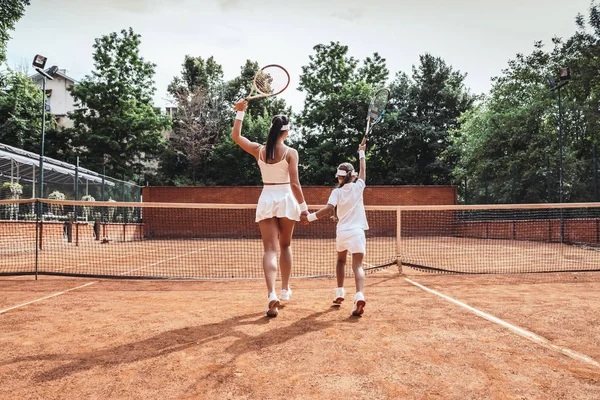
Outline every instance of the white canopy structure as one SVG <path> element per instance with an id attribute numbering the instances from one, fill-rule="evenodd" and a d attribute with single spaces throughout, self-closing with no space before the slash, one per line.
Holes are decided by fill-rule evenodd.
<path id="1" fill-rule="evenodd" d="M 0 182 L 25 182 L 33 184 L 32 197 L 35 197 L 35 186 L 39 184 L 39 173 L 40 155 L 0 143 Z M 98 185 L 115 186 L 115 183 L 105 179 L 103 179 L 102 175 L 87 169 L 47 157 L 44 157 L 44 184 L 70 184 L 75 185 L 75 178 L 77 174 L 78 183 L 86 186 L 91 185 Z"/>

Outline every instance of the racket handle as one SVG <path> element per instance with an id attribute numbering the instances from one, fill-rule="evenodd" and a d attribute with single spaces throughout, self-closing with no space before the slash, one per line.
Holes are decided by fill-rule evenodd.
<path id="1" fill-rule="evenodd" d="M 361 141 L 361 145 L 362 145 L 366 144 L 367 138 L 367 136 L 364 136 L 363 140 Z"/>

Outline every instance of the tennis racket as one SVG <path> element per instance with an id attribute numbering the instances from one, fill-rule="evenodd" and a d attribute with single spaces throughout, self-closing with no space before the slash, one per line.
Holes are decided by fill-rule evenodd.
<path id="1" fill-rule="evenodd" d="M 248 95 L 245 99 L 246 101 L 254 99 L 263 98 L 277 95 L 286 90 L 290 82 L 290 75 L 286 69 L 279 65 L 271 64 L 260 69 L 256 74 L 253 81 L 252 87 Z"/>
<path id="2" fill-rule="evenodd" d="M 386 112 L 386 108 L 390 98 L 390 90 L 386 88 L 382 88 L 376 92 L 371 101 L 368 112 L 367 119 L 367 123 L 366 132 L 364 137 L 361 143 L 365 144 L 368 136 L 371 132 L 374 126 L 382 120 Z"/>

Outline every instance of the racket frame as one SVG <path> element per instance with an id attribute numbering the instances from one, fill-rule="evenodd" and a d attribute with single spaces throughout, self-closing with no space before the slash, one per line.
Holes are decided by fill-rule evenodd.
<path id="1" fill-rule="evenodd" d="M 365 145 L 367 138 L 371 132 L 374 126 L 380 122 L 383 118 L 386 112 L 387 106 L 389 103 L 390 98 L 390 94 L 391 94 L 389 89 L 384 87 L 384 88 L 378 90 L 375 94 L 371 100 L 368 111 L 367 116 L 367 124 L 365 134 L 362 141 L 361 140 L 361 145 Z M 387 100 L 385 105 L 376 118 L 372 118 L 372 109 L 374 105 L 374 101 L 378 94 L 383 91 L 387 91 Z M 372 122 L 370 121 L 375 120 Z"/>
<path id="2" fill-rule="evenodd" d="M 255 75 L 253 81 L 252 86 L 248 95 L 245 99 L 247 101 L 254 99 L 264 98 L 274 96 L 279 94 L 286 90 L 290 83 L 290 77 L 289 73 L 285 68 L 280 65 L 276 64 L 270 64 L 261 68 Z M 287 76 L 287 82 L 285 86 L 279 91 L 275 93 L 267 94 L 261 92 L 257 89 L 256 80 L 262 71 L 270 67 L 275 67 L 279 68 L 284 71 Z M 252 95 L 255 90 L 258 94 Z"/>

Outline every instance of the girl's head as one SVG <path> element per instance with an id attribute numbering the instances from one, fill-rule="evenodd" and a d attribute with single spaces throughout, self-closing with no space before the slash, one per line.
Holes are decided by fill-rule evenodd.
<path id="1" fill-rule="evenodd" d="M 289 118 L 284 115 L 277 115 L 272 119 L 272 123 L 267 137 L 266 150 L 266 159 L 271 160 L 275 158 L 275 151 L 278 140 L 281 138 L 285 139 L 289 132 Z"/>
<path id="2" fill-rule="evenodd" d="M 338 180 L 339 186 L 337 187 L 342 187 L 346 184 L 353 181 L 354 171 L 355 173 L 354 167 L 349 163 L 343 163 L 338 166 L 336 176 Z"/>

